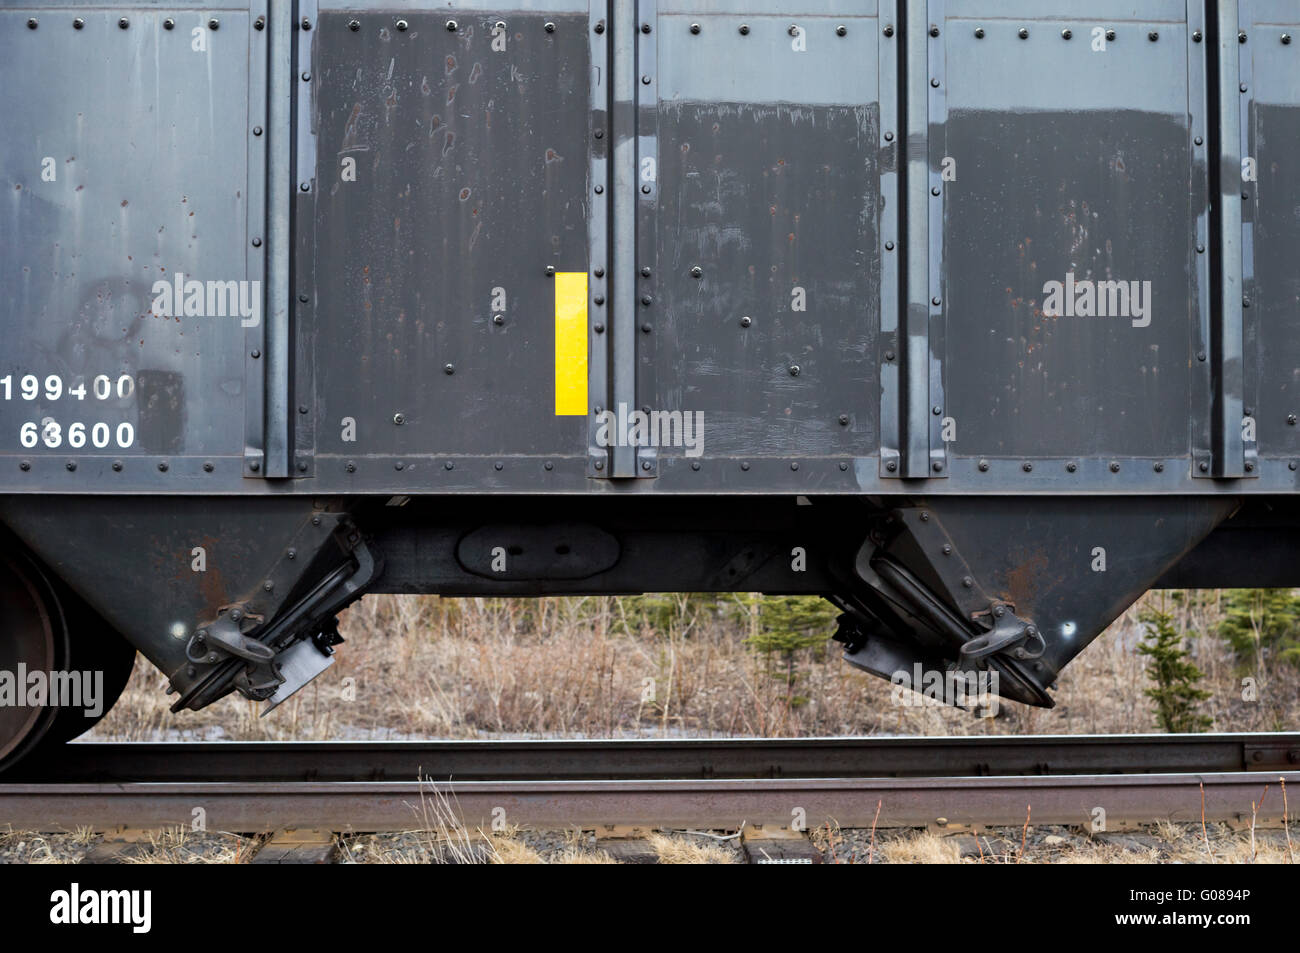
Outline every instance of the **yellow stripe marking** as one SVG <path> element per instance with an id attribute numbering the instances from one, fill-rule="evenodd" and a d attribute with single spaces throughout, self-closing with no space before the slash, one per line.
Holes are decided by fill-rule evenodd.
<path id="1" fill-rule="evenodd" d="M 585 272 L 558 272 L 554 275 L 555 291 L 555 415 L 587 415 L 588 389 L 588 339 L 587 276 Z"/>

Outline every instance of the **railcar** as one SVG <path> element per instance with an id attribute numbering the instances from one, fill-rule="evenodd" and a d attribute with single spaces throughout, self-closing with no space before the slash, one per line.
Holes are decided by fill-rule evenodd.
<path id="1" fill-rule="evenodd" d="M 845 658 L 869 672 L 985 673 L 1007 700 L 1046 706 L 1061 668 L 1150 586 L 1296 586 L 1300 380 L 1300 3 L 1287 0 L 512 0 L 506 5 L 349 0 L 224 0 L 95 4 L 1 1 L 0 420 L 0 672 L 100 672 L 106 696 L 120 691 L 136 649 L 166 675 L 175 710 L 198 709 L 234 691 L 274 707 L 330 665 L 339 611 L 368 591 L 492 595 L 732 590 L 820 594 L 838 604 Z M 0 762 L 84 731 L 94 714 L 26 696 L 0 708 Z"/>

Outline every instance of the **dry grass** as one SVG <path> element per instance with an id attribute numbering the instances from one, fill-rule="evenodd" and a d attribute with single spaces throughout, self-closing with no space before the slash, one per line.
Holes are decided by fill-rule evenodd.
<path id="1" fill-rule="evenodd" d="M 258 718 L 259 705 L 230 696 L 199 713 L 170 714 L 162 676 L 141 660 L 125 695 L 94 733 L 97 738 L 126 740 L 227 738 L 251 740 L 358 738 L 723 735 L 776 736 L 891 734 L 1121 733 L 1158 730 L 1142 691 L 1148 683 L 1135 645 L 1140 635 L 1135 606 L 1085 650 L 1061 676 L 1052 711 L 1005 702 L 994 719 L 942 707 L 898 705 L 889 684 L 843 663 L 834 644 L 800 653 L 797 693 L 810 701 L 791 705 L 787 686 L 744 641 L 747 626 L 735 614 L 675 596 L 665 623 L 653 628 L 637 615 L 642 602 L 630 598 L 444 599 L 426 596 L 371 596 L 344 614 L 337 664 L 269 717 Z M 1243 702 L 1236 664 L 1220 640 L 1200 637 L 1192 645 L 1213 695 L 1204 705 L 1217 730 L 1275 730 L 1300 725 L 1300 678 L 1291 666 L 1259 673 L 1259 701 Z"/>

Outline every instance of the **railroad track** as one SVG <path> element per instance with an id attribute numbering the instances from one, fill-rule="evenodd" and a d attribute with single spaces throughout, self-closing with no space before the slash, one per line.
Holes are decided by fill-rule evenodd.
<path id="1" fill-rule="evenodd" d="M 500 821 L 535 828 L 659 826 L 736 829 L 741 823 L 788 827 L 796 817 L 813 827 L 830 820 L 846 828 L 1021 824 L 1030 808 L 1035 824 L 1089 824 L 1102 808 L 1110 825 L 1178 820 L 1272 821 L 1283 815 L 1281 792 L 1265 798 L 1264 788 L 1285 779 L 1300 806 L 1300 733 L 1167 736 L 1069 736 L 938 738 L 319 743 L 75 744 L 50 763 L 32 763 L 0 782 L 0 825 L 39 831 L 187 826 L 201 807 L 208 829 L 251 832 L 310 827 L 339 831 L 404 831 L 426 824 L 431 804 L 445 800 L 470 830 Z"/>

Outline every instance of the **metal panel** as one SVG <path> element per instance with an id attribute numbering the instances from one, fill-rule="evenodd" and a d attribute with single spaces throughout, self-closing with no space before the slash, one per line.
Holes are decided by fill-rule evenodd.
<path id="1" fill-rule="evenodd" d="M 250 155 L 252 117 L 264 109 L 265 89 L 249 89 L 260 68 L 250 5 L 216 4 L 200 11 L 187 3 L 174 10 L 33 5 L 0 12 L 0 69 L 9 103 L 0 157 L 8 200 L 0 222 L 0 281 L 8 291 L 0 310 L 0 329 L 6 342 L 0 377 L 9 377 L 8 393 L 0 388 L 0 481 L 22 489 L 59 489 L 64 477 L 100 490 L 140 488 L 170 481 L 172 472 L 227 473 L 243 456 L 245 405 L 261 400 L 245 380 L 244 326 L 262 322 L 262 191 Z M 37 396 L 24 400 L 21 383 L 30 374 L 40 383 Z M 168 300 L 178 278 L 188 283 L 179 302 Z"/>
<path id="2" fill-rule="evenodd" d="M 704 465 L 718 458 L 749 459 L 782 458 L 787 474 L 803 459 L 873 455 L 878 431 L 879 383 L 876 344 L 880 323 L 878 30 L 875 18 L 855 15 L 861 7 L 848 3 L 831 5 L 832 18 L 787 8 L 785 14 L 663 15 L 658 19 L 658 183 L 641 182 L 643 199 L 656 191 L 653 277 L 642 281 L 642 409 L 702 414 Z M 659 447 L 659 455 L 683 456 L 683 447 Z"/>
<path id="3" fill-rule="evenodd" d="M 1300 270 L 1297 266 L 1297 251 L 1300 247 L 1300 179 L 1294 164 L 1300 153 L 1300 7 L 1293 3 L 1242 2 L 1240 28 L 1248 40 L 1239 46 L 1244 70 L 1247 63 L 1253 77 L 1243 98 L 1247 133 L 1245 155 L 1251 159 L 1253 180 L 1240 182 L 1243 193 L 1251 196 L 1244 209 L 1250 229 L 1253 273 L 1248 295 L 1254 303 L 1250 311 L 1257 334 L 1247 353 L 1258 369 L 1254 394 L 1260 454 L 1293 459 L 1300 451 L 1300 300 Z"/>
<path id="4" fill-rule="evenodd" d="M 588 143 L 591 139 L 588 14 L 524 12 L 505 14 L 459 7 L 454 14 L 321 11 L 314 39 L 316 174 L 314 288 L 297 290 L 310 295 L 315 357 L 318 467 L 379 456 L 392 471 L 406 454 L 565 454 L 586 463 L 587 421 L 553 412 L 554 272 L 588 269 Z M 414 479 L 433 481 L 423 469 Z"/>
<path id="5" fill-rule="evenodd" d="M 1189 358 L 1198 282 L 1192 229 L 1195 168 L 1189 121 L 1187 29 L 1183 4 L 1165 6 L 1173 21 L 1137 19 L 1117 11 L 1113 20 L 1077 19 L 1078 3 L 1035 3 L 1021 20 L 1004 4 L 953 1 L 945 19 L 948 122 L 931 126 L 932 154 L 951 158 L 955 180 L 945 182 L 943 254 L 948 351 L 962 357 L 946 366 L 948 406 L 958 436 L 950 450 L 974 458 L 1188 457 Z"/>

